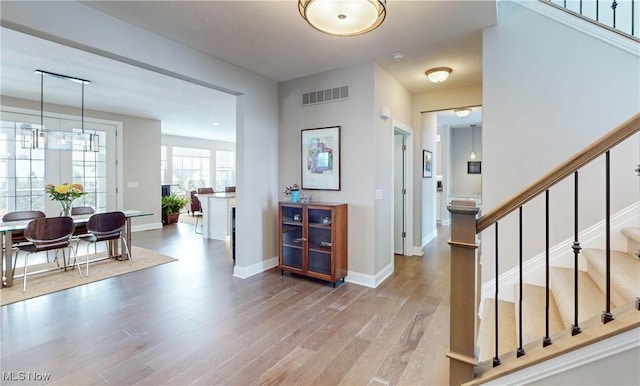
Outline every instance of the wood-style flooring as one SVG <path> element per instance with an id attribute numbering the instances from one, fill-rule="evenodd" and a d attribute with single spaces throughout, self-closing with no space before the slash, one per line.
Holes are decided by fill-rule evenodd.
<path id="1" fill-rule="evenodd" d="M 395 273 L 374 290 L 346 282 L 334 289 L 328 284 L 286 274 L 274 269 L 244 280 L 232 277 L 233 264 L 227 242 L 201 239 L 191 224 L 174 224 L 159 230 L 133 233 L 133 244 L 175 257 L 179 261 L 1 307 L 1 385 L 55 384 L 60 385 L 184 385 L 188 384 L 273 385 L 437 385 L 448 384 L 448 361 L 445 357 L 449 336 L 449 263 L 448 228 L 439 228 L 440 236 L 426 247 L 422 257 L 395 256 Z"/>

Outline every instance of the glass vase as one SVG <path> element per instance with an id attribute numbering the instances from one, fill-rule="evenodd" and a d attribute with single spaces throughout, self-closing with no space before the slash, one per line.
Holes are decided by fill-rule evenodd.
<path id="1" fill-rule="evenodd" d="M 292 203 L 296 203 L 300 202 L 300 191 L 298 190 L 294 190 L 290 192 L 290 200 Z"/>
<path id="2" fill-rule="evenodd" d="M 70 216 L 71 212 L 71 209 L 73 200 L 60 200 L 61 209 L 60 216 Z"/>

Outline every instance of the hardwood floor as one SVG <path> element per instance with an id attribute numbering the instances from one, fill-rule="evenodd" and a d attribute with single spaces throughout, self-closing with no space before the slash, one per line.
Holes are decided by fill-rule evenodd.
<path id="1" fill-rule="evenodd" d="M 190 224 L 176 224 L 157 230 L 134 233 L 133 244 L 181 259 L 175 262 L 1 307 L 2 325 L 2 384 L 111 385 L 172 385 L 195 384 L 268 385 L 272 384 L 299 385 L 390 385 L 448 385 L 448 361 L 445 357 L 449 336 L 449 263 L 448 228 L 441 228 L 438 239 L 427 246 L 423 257 L 395 256 L 395 273 L 376 289 L 345 283 L 334 289 L 328 284 L 286 274 L 274 269 L 244 280 L 232 277 L 233 264 L 227 242 L 201 239 Z"/>

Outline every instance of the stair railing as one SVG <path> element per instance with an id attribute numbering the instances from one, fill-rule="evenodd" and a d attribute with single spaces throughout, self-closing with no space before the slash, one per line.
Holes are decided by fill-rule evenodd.
<path id="1" fill-rule="evenodd" d="M 545 256 L 546 292 L 546 333 L 542 343 L 544 347 L 552 344 L 549 328 L 549 189 L 569 176 L 574 175 L 575 187 L 574 220 L 575 224 L 573 249 L 574 255 L 574 270 L 577 276 L 578 255 L 581 248 L 578 239 L 577 187 L 579 169 L 604 154 L 606 174 L 605 179 L 606 190 L 605 205 L 607 249 L 606 278 L 606 308 L 602 315 L 602 322 L 606 323 L 613 319 L 610 307 L 610 234 L 609 151 L 616 146 L 640 131 L 640 113 L 638 113 L 573 156 L 521 191 L 477 219 L 479 209 L 473 200 L 453 200 L 448 207 L 451 214 L 451 238 L 449 242 L 451 249 L 450 349 L 446 356 L 450 358 L 449 383 L 455 385 L 473 380 L 478 363 L 475 351 L 479 321 L 477 312 L 480 301 L 480 273 L 476 251 L 478 246 L 477 235 L 495 224 L 495 336 L 495 356 L 493 360 L 494 367 L 500 365 L 498 353 L 498 222 L 515 210 L 519 210 L 520 273 L 522 273 L 522 206 L 543 193 L 545 194 L 545 234 L 546 252 Z M 574 276 L 575 320 L 571 330 L 573 335 L 579 334 L 581 330 L 578 324 L 577 297 L 577 277 Z M 518 357 L 525 355 L 521 338 L 518 349 L 514 348 Z M 520 303 L 522 300 L 522 276 L 520 276 Z M 640 308 L 640 300 L 636 300 L 636 308 Z"/>
<path id="2" fill-rule="evenodd" d="M 591 23 L 596 24 L 609 30 L 637 41 L 640 34 L 637 17 L 639 4 L 634 0 L 621 0 L 620 2 L 616 0 L 592 0 L 588 1 L 584 0 L 575 1 L 559 0 L 540 0 L 541 2 L 585 20 Z"/>

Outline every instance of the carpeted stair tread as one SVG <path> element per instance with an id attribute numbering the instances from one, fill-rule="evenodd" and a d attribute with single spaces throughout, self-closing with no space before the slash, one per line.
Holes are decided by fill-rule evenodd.
<path id="1" fill-rule="evenodd" d="M 491 298 L 484 299 L 484 306 L 478 334 L 478 346 L 479 352 L 478 357 L 480 362 L 489 360 L 495 356 L 495 300 Z M 507 352 L 516 350 L 517 346 L 515 320 L 515 308 L 514 303 L 500 300 L 498 302 L 499 333 L 498 348 L 499 356 Z"/>
<path id="2" fill-rule="evenodd" d="M 627 250 L 626 248 L 627 253 L 635 257 L 640 257 L 640 228 L 636 227 L 629 227 L 621 229 L 621 234 L 627 238 Z"/>
<path id="3" fill-rule="evenodd" d="M 640 243 L 640 227 L 627 227 L 622 229 L 621 228 L 621 233 L 626 237 L 638 243 Z"/>
<path id="4" fill-rule="evenodd" d="M 634 299 L 640 295 L 640 260 L 624 252 L 618 251 L 611 251 L 611 278 L 612 300 L 619 305 Z M 584 249 L 582 252 L 588 263 L 588 271 L 592 278 L 604 293 L 605 283 L 606 261 L 606 251 L 599 249 Z"/>
<path id="5" fill-rule="evenodd" d="M 523 323 L 522 327 L 523 341 L 523 345 L 540 340 L 546 335 L 546 292 L 544 287 L 530 284 L 523 284 L 523 307 L 522 311 Z M 549 319 L 549 335 L 553 336 L 568 327 L 564 323 L 556 303 L 554 295 L 550 292 Z M 517 327 L 519 322 L 519 317 L 518 286 L 516 285 L 515 291 L 516 295 L 515 312 Z"/>
<path id="6" fill-rule="evenodd" d="M 570 325 L 574 324 L 574 273 L 573 269 L 558 267 L 552 267 L 550 271 L 550 285 L 552 290 L 559 310 L 565 325 Z M 578 293 L 579 291 L 578 318 L 579 322 L 586 320 L 597 315 L 600 315 L 605 308 L 605 299 L 603 293 L 587 272 L 578 270 Z"/>

